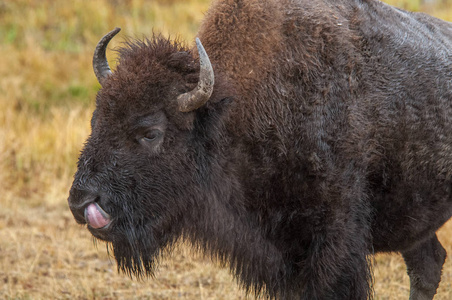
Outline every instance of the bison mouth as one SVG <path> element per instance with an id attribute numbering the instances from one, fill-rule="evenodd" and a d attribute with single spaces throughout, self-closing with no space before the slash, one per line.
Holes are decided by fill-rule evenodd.
<path id="1" fill-rule="evenodd" d="M 98 203 L 95 202 L 90 204 L 85 208 L 84 213 L 85 220 L 88 225 L 89 226 L 94 229 L 99 229 L 107 227 L 111 222 L 111 218 L 109 214 L 108 214 L 100 207 Z"/>
<path id="2" fill-rule="evenodd" d="M 68 203 L 76 221 L 80 224 L 87 224 L 90 231 L 94 236 L 103 240 L 109 240 L 110 232 L 113 224 L 113 219 L 102 206 L 100 197 L 98 194 L 83 190 L 73 188 L 70 193 L 68 200 Z"/>
<path id="3" fill-rule="evenodd" d="M 155 265 L 155 258 L 158 257 L 162 250 L 173 243 L 173 238 L 176 234 L 165 234 L 161 233 L 156 236 L 156 232 L 161 232 L 161 230 L 156 231 L 156 224 L 160 224 L 161 221 L 153 222 L 141 215 L 132 214 L 130 208 L 126 207 L 117 208 L 107 195 L 80 189 L 72 188 L 68 199 L 68 203 L 71 210 L 77 223 L 85 225 L 91 234 L 97 239 L 107 242 L 118 264 L 118 269 L 131 276 L 153 276 Z"/>

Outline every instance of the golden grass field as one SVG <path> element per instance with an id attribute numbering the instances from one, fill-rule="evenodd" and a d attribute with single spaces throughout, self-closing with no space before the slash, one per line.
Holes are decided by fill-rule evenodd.
<path id="1" fill-rule="evenodd" d="M 109 257 L 104 242 L 93 243 L 93 238 L 85 228 L 76 224 L 67 206 L 67 198 L 78 155 L 89 132 L 89 122 L 98 85 L 91 67 L 92 53 L 99 38 L 117 25 L 124 30 L 111 44 L 112 48 L 117 47 L 124 36 L 141 37 L 155 31 L 180 37 L 191 43 L 210 0 L 174 0 L 170 1 L 122 0 L 0 0 L 0 249 L 0 299 L 246 299 L 244 294 L 226 270 L 181 245 L 162 262 L 156 277 L 139 282 L 117 273 L 115 261 Z M 408 299 L 409 283 L 403 261 L 399 254 L 375 256 L 375 299 Z M 426 11 L 444 19 L 452 20 L 452 0 L 438 7 L 421 6 L 421 1 L 393 1 L 390 3 L 409 9 Z M 452 300 L 452 260 L 448 259 L 444 269 L 442 280 L 436 299 Z M 452 220 L 439 231 L 440 240 L 452 257 Z M 107 54 L 114 66 L 114 53 Z"/>

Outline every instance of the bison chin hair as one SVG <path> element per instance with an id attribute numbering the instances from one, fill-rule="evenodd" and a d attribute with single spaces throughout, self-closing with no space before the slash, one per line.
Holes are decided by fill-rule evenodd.
<path id="1" fill-rule="evenodd" d="M 135 277 L 139 278 L 153 276 L 155 268 L 154 264 L 155 256 L 159 254 L 159 248 L 155 246 L 149 236 L 143 237 L 142 231 L 131 229 L 126 235 L 126 239 L 110 242 L 113 249 L 113 254 L 117 262 L 118 271 L 122 271 L 131 277 Z"/>
<path id="2" fill-rule="evenodd" d="M 154 277 L 154 273 L 156 268 L 156 264 L 164 249 L 168 249 L 172 243 L 158 242 L 149 234 L 143 230 L 135 228 L 129 228 L 124 235 L 126 239 L 120 239 L 110 242 L 107 247 L 109 253 L 112 251 L 117 264 L 118 271 L 125 273 L 132 278 L 133 277 L 140 279 L 147 277 Z"/>
<path id="3" fill-rule="evenodd" d="M 118 271 L 126 274 L 132 278 L 142 279 L 154 276 L 158 261 L 164 253 L 168 253 L 177 240 L 169 238 L 177 235 L 168 234 L 156 236 L 157 229 L 147 223 L 136 226 L 134 222 L 121 222 L 120 227 L 115 229 L 115 233 L 113 238 L 107 245 L 107 250 L 111 255 L 111 251 L 117 263 Z"/>

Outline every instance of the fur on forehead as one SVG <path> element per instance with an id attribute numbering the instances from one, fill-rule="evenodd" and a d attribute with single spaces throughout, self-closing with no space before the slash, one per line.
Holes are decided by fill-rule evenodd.
<path id="1" fill-rule="evenodd" d="M 182 43 L 177 40 L 173 41 L 158 34 L 153 34 L 152 37 L 142 40 L 134 40 L 130 39 L 125 42 L 123 47 L 118 49 L 119 57 L 118 71 L 136 73 L 140 76 L 148 76 L 150 71 L 154 73 L 161 71 L 162 68 L 174 71 L 182 75 L 190 74 L 196 71 L 194 60 L 191 51 L 185 47 Z"/>
<path id="2" fill-rule="evenodd" d="M 199 70 L 199 62 L 192 57 L 192 52 L 177 41 L 173 41 L 158 34 L 154 34 L 151 38 L 140 40 L 127 40 L 121 48 L 117 49 L 119 56 L 116 69 L 110 77 L 106 79 L 99 96 L 101 102 L 104 98 L 110 110 L 118 110 L 122 114 L 151 113 L 162 109 L 166 110 L 175 117 L 179 114 L 176 110 L 177 106 L 176 100 L 177 96 L 194 88 L 198 82 Z M 189 116 L 185 116 L 181 122 L 185 123 L 190 120 L 184 120 Z M 98 103 L 101 107 L 103 104 Z"/>

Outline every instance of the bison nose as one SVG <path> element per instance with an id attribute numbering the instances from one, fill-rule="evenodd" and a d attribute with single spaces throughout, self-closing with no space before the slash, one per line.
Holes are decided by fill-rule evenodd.
<path id="1" fill-rule="evenodd" d="M 111 216 L 98 204 L 101 202 L 102 198 L 98 193 L 94 193 L 90 191 L 75 189 L 77 188 L 72 188 L 68 199 L 68 203 L 71 210 L 76 220 L 80 224 L 88 224 L 90 228 L 97 229 L 103 228 L 108 226 L 111 222 Z"/>
<path id="2" fill-rule="evenodd" d="M 72 188 L 69 195 L 68 201 L 69 207 L 77 223 L 82 224 L 86 224 L 85 215 L 85 209 L 91 204 L 99 200 L 100 197 L 99 194 L 91 191 L 83 190 Z"/>

